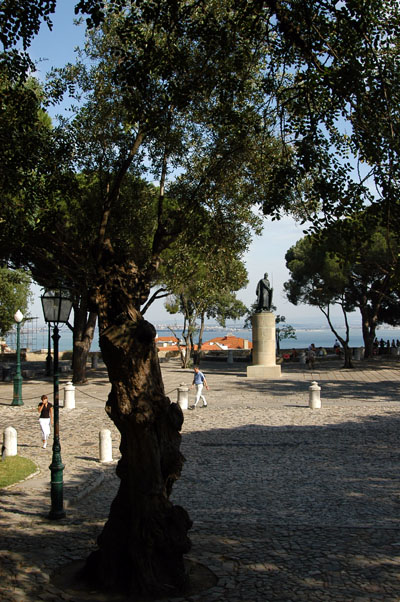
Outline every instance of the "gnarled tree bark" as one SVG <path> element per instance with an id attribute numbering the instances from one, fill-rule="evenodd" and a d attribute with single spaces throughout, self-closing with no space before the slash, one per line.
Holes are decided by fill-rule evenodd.
<path id="1" fill-rule="evenodd" d="M 86 365 L 91 345 L 93 340 L 97 317 L 96 312 L 90 312 L 88 317 L 88 312 L 86 304 L 81 306 L 74 305 L 74 318 L 73 341 L 73 355 L 72 359 L 73 379 L 73 384 L 82 384 L 87 382 L 86 373 Z"/>
<path id="2" fill-rule="evenodd" d="M 99 549 L 90 554 L 83 573 L 99 587 L 110 590 L 151 595 L 182 590 L 186 582 L 183 554 L 189 551 L 191 545 L 187 533 L 192 524 L 186 511 L 169 500 L 173 484 L 180 475 L 184 459 L 180 452 L 181 430 L 183 414 L 178 404 L 172 403 L 165 394 L 154 340 L 156 333 L 154 327 L 142 318 L 131 292 L 140 288 L 134 266 L 114 267 L 106 271 L 97 292 L 100 338 L 100 346 L 112 386 L 106 405 L 106 411 L 121 433 L 120 451 L 122 455 L 117 467 L 117 474 L 121 480 L 119 490 L 112 504 L 108 520 L 98 540 Z"/>

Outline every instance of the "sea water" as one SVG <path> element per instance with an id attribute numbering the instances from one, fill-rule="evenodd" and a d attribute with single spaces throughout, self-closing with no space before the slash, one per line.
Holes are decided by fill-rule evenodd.
<path id="1" fill-rule="evenodd" d="M 332 331 L 328 328 L 323 328 L 307 327 L 303 325 L 295 329 L 296 339 L 283 339 L 280 343 L 281 349 L 306 348 L 312 343 L 317 347 L 333 347 L 336 338 Z M 231 335 L 252 341 L 252 333 L 251 329 L 247 329 L 231 327 L 223 328 L 213 325 L 209 325 L 203 333 L 203 342 L 219 337 Z M 400 328 L 383 327 L 376 330 L 376 335 L 379 340 L 382 338 L 385 342 L 400 339 Z M 60 351 L 72 350 L 72 332 L 67 328 L 62 327 L 60 330 L 60 336 L 59 347 Z M 358 325 L 350 328 L 350 338 L 349 343 L 350 347 L 363 347 L 363 340 L 360 325 Z M 48 339 L 47 328 L 38 331 L 36 341 L 37 349 L 46 349 Z M 173 337 L 171 331 L 165 325 L 161 325 L 158 329 L 156 324 L 157 335 L 161 337 Z M 94 338 L 91 347 L 91 351 L 99 351 L 98 331 L 96 329 Z M 336 332 L 345 339 L 345 330 L 338 328 Z M 173 328 L 177 335 L 181 337 L 181 328 Z M 194 342 L 197 343 L 198 335 L 194 335 Z M 25 346 L 22 338 L 21 343 L 21 347 Z"/>

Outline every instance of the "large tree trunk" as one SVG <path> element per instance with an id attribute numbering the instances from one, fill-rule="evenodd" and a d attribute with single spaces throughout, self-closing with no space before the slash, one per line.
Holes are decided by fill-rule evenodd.
<path id="1" fill-rule="evenodd" d="M 190 338 L 190 334 L 187 332 L 183 331 L 182 336 L 185 342 L 185 350 L 183 355 L 183 359 L 182 368 L 185 369 L 189 367 L 190 366 L 191 358 L 191 350 L 192 350 Z"/>
<path id="2" fill-rule="evenodd" d="M 364 323 L 362 326 L 363 337 L 365 349 L 365 353 L 364 358 L 372 358 L 374 354 L 374 342 L 376 335 L 376 329 L 375 325 L 371 325 L 371 327 L 364 328 Z"/>
<path id="3" fill-rule="evenodd" d="M 343 348 L 344 354 L 344 363 L 343 368 L 354 368 L 352 361 L 352 350 L 349 346 L 350 330 L 344 303 L 340 303 L 344 317 L 346 332 L 346 338 L 341 337 L 334 327 L 330 317 L 330 309 L 329 304 L 326 310 L 322 306 L 318 306 L 322 312 L 326 317 L 331 330 L 335 336 L 340 342 Z"/>
<path id="4" fill-rule="evenodd" d="M 181 438 L 180 431 L 183 421 L 183 414 L 178 404 L 170 402 L 165 394 L 154 340 L 156 333 L 154 327 L 142 318 L 135 303 L 129 302 L 127 290 L 121 290 L 123 273 L 120 269 L 114 288 L 109 277 L 104 295 L 99 304 L 100 345 L 112 387 L 105 409 L 121 433 L 120 451 L 122 455 L 117 467 L 117 474 L 121 481 L 118 493 L 111 506 L 109 518 L 98 540 L 99 549 L 93 552 L 87 561 L 84 573 L 96 586 L 131 594 L 159 595 L 166 592 L 171 594 L 182 589 L 186 581 L 183 554 L 189 551 L 191 545 L 187 533 L 192 524 L 186 511 L 170 502 L 169 497 L 174 482 L 180 475 L 184 459 L 179 450 Z"/>
<path id="5" fill-rule="evenodd" d="M 193 356 L 194 360 L 194 364 L 198 366 L 200 365 L 202 356 L 202 350 L 201 352 L 204 331 L 205 325 L 205 317 L 204 313 L 202 313 L 200 319 L 201 319 L 200 324 L 199 334 L 198 341 L 197 351 L 194 352 Z"/>
<path id="6" fill-rule="evenodd" d="M 369 358 L 373 357 L 373 353 L 374 349 L 373 345 L 375 338 L 376 334 L 377 320 L 377 314 L 375 311 L 371 317 L 370 315 L 371 311 L 368 311 L 368 307 L 360 307 L 360 311 L 362 319 L 362 331 L 365 349 L 365 358 Z"/>
<path id="7" fill-rule="evenodd" d="M 344 363 L 343 367 L 346 368 L 354 368 L 354 366 L 352 362 L 352 350 L 348 345 L 348 343 L 343 341 L 343 339 L 339 339 L 341 342 L 343 347 L 344 353 Z"/>
<path id="8" fill-rule="evenodd" d="M 193 342 L 193 333 L 195 329 L 195 324 L 196 318 L 190 305 L 191 305 L 183 294 L 180 297 L 180 302 L 183 309 L 184 319 L 184 323 L 182 333 L 181 333 L 184 340 L 186 348 L 185 349 L 184 360 L 182 366 L 183 370 L 189 367 L 193 356 L 194 347 Z"/>
<path id="9" fill-rule="evenodd" d="M 93 340 L 95 327 L 98 315 L 94 312 L 90 312 L 88 317 L 87 307 L 85 306 L 74 306 L 74 319 L 73 342 L 73 354 L 72 358 L 73 380 L 73 384 L 82 384 L 87 382 L 86 373 L 86 365 L 89 351 Z"/>

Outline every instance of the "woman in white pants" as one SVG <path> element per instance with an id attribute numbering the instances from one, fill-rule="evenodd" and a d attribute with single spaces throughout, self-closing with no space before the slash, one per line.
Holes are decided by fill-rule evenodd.
<path id="1" fill-rule="evenodd" d="M 50 426 L 53 422 L 53 413 L 52 404 L 48 400 L 46 395 L 41 395 L 41 401 L 38 406 L 38 412 L 40 413 L 39 422 L 41 430 L 43 443 L 43 448 L 46 448 L 47 444 L 47 440 L 50 434 Z"/>

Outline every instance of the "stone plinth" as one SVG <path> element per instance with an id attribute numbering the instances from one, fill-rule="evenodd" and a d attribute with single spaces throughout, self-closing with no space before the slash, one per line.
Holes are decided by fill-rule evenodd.
<path id="1" fill-rule="evenodd" d="M 275 317 L 272 312 L 261 312 L 253 315 L 252 320 L 252 332 L 253 346 L 252 365 L 247 367 L 247 377 L 259 379 L 272 379 L 281 377 L 281 367 L 276 364 L 276 334 Z"/>
<path id="2" fill-rule="evenodd" d="M 185 383 L 181 383 L 179 387 L 177 389 L 178 392 L 177 397 L 177 402 L 179 406 L 180 406 L 182 410 L 187 410 L 188 408 L 189 396 L 189 387 Z"/>

